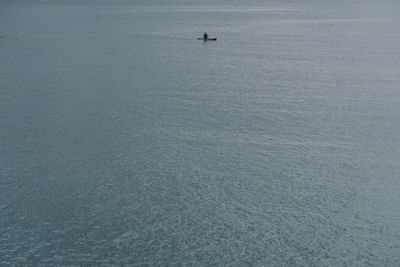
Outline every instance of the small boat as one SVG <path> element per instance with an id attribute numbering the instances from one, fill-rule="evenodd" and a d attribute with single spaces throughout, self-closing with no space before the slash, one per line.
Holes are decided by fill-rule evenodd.
<path id="1" fill-rule="evenodd" d="M 207 37 L 209 38 L 200 37 L 198 38 L 197 39 L 197 40 L 210 41 L 216 41 L 217 39 L 218 38 Z"/>

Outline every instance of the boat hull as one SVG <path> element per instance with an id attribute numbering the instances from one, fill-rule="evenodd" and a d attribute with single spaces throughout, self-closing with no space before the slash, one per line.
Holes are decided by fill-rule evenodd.
<path id="1" fill-rule="evenodd" d="M 218 38 L 214 38 L 208 37 L 210 38 L 205 38 L 199 37 L 201 38 L 197 38 L 197 40 L 210 41 L 216 41 L 217 39 Z"/>

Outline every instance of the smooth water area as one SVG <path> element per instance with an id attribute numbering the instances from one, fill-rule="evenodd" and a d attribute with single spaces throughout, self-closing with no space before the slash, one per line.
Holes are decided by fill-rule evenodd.
<path id="1" fill-rule="evenodd" d="M 1 0 L 0 5 L 0 266 L 7 266 L 256 266 L 400 266 L 400 2 L 396 0 L 334 1 L 307 0 L 235 1 L 212 0 L 190 1 L 90 0 L 86 1 L 38 0 Z M 219 39 L 215 42 L 196 41 L 204 32 Z"/>

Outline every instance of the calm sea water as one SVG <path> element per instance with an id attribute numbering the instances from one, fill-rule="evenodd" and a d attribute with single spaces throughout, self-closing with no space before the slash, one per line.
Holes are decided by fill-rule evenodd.
<path id="1" fill-rule="evenodd" d="M 3 0 L 0 4 L 0 266 L 79 266 L 83 265 L 172 266 L 190 265 L 207 266 L 400 266 L 400 2 L 396 0 L 334 1 L 309 0 L 305 1 L 221 1 L 138 1 L 97 1 Z M 219 39 L 215 43 L 195 40 L 205 32 Z"/>

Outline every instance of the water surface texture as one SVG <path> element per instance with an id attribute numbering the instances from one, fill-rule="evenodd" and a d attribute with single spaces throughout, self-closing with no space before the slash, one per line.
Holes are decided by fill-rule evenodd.
<path id="1" fill-rule="evenodd" d="M 155 1 L 1 0 L 0 5 L 0 266 L 81 266 L 85 264 L 107 266 L 400 266 L 400 2 L 396 0 L 335 1 L 245 0 Z M 219 41 L 207 42 L 195 40 L 205 32 Z"/>

